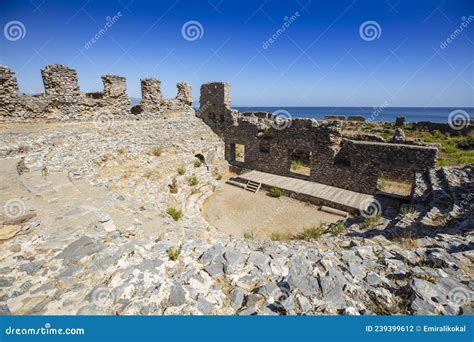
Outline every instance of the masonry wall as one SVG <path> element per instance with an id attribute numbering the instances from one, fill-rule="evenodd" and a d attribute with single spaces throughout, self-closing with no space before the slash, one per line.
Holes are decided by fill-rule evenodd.
<path id="1" fill-rule="evenodd" d="M 467 135 L 474 130 L 474 120 L 470 120 L 468 124 L 463 125 L 462 127 L 458 127 L 454 128 L 447 123 L 439 123 L 427 121 L 415 122 L 412 123 L 413 128 L 420 131 L 425 131 L 432 132 L 436 130 L 440 131 L 440 132 L 445 134 L 447 133 L 454 136 L 461 135 Z"/>
<path id="2" fill-rule="evenodd" d="M 127 94 L 126 78 L 114 75 L 102 75 L 103 91 L 84 93 L 80 89 L 76 70 L 60 64 L 53 64 L 45 67 L 41 72 L 45 92 L 31 96 L 20 92 L 15 73 L 5 66 L 0 66 L 0 121 L 25 121 L 46 120 L 59 121 L 82 120 L 92 120 L 98 115 L 105 114 L 115 116 L 129 116 L 143 114 L 147 114 L 152 116 L 159 115 L 166 117 L 177 117 L 188 115 L 192 110 L 192 90 L 190 85 L 184 81 L 177 84 L 178 93 L 175 99 L 166 99 L 161 95 L 160 83 L 159 79 L 142 79 L 142 91 L 143 97 L 142 102 L 137 111 L 131 112 L 130 107 L 130 100 Z"/>
<path id="3" fill-rule="evenodd" d="M 300 177 L 308 180 L 339 187 L 363 193 L 372 194 L 376 191 L 378 178 L 382 174 L 398 178 L 404 176 L 411 178 L 415 172 L 435 167 L 437 149 L 432 147 L 398 144 L 355 141 L 342 138 L 340 123 L 333 121 L 319 123 L 315 120 L 295 118 L 289 121 L 281 121 L 271 113 L 241 113 L 230 108 L 230 86 L 225 83 L 212 82 L 201 86 L 200 108 L 197 114 L 225 141 L 227 161 L 237 167 L 257 170 L 285 176 Z M 291 172 L 291 155 L 295 150 L 310 154 L 310 175 L 306 177 Z M 245 145 L 245 158 L 243 162 L 235 160 L 235 144 Z"/>
<path id="4" fill-rule="evenodd" d="M 188 115 L 188 111 L 192 109 L 192 90 L 191 85 L 185 82 L 179 82 L 177 85 L 178 94 L 174 99 L 166 99 L 161 92 L 161 80 L 154 78 L 146 78 L 141 80 L 142 99 L 140 105 L 140 111 L 150 114 L 159 115 L 169 118 L 176 118 Z"/>

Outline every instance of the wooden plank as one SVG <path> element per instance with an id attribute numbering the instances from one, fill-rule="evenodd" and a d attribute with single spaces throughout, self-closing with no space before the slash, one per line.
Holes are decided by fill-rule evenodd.
<path id="1" fill-rule="evenodd" d="M 277 187 L 281 189 L 311 196 L 323 200 L 335 203 L 354 209 L 358 210 L 360 204 L 364 201 L 373 200 L 373 196 L 371 195 L 363 194 L 340 188 L 318 183 L 295 178 L 276 175 L 253 170 L 239 177 L 245 180 L 264 184 L 271 187 Z"/>

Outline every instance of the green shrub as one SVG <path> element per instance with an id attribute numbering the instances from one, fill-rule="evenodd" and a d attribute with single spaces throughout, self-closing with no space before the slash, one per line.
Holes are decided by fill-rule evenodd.
<path id="1" fill-rule="evenodd" d="M 474 133 L 465 137 L 460 141 L 457 143 L 457 147 L 463 150 L 474 150 Z"/>
<path id="2" fill-rule="evenodd" d="M 381 215 L 379 212 L 378 214 L 365 218 L 365 220 L 360 224 L 360 228 L 365 229 L 371 228 L 375 226 L 380 220 L 381 219 Z"/>
<path id="3" fill-rule="evenodd" d="M 336 236 L 344 232 L 345 230 L 344 222 L 340 221 L 338 221 L 338 222 L 330 224 L 329 229 L 332 235 Z"/>
<path id="4" fill-rule="evenodd" d="M 153 148 L 151 152 L 153 156 L 159 157 L 160 155 L 161 157 L 162 152 L 163 152 L 161 147 L 157 147 Z"/>
<path id="5" fill-rule="evenodd" d="M 171 260 L 176 261 L 178 258 L 181 252 L 181 248 L 179 247 L 170 247 L 168 251 L 168 255 L 170 259 Z"/>
<path id="6" fill-rule="evenodd" d="M 190 186 L 194 186 L 198 184 L 199 182 L 198 178 L 196 176 L 192 176 L 188 178 L 188 183 Z"/>
<path id="7" fill-rule="evenodd" d="M 291 168 L 293 171 L 298 170 L 301 166 L 301 162 L 298 160 L 292 160 L 291 163 Z"/>
<path id="8" fill-rule="evenodd" d="M 271 196 L 277 198 L 281 196 L 282 194 L 282 190 L 280 188 L 274 187 L 272 187 L 270 192 Z"/>
<path id="9" fill-rule="evenodd" d="M 176 221 L 178 221 L 183 216 L 182 211 L 173 207 L 168 207 L 166 211 L 168 215 L 169 215 Z"/>
<path id="10" fill-rule="evenodd" d="M 443 133 L 442 134 L 439 130 L 435 130 L 431 132 L 432 136 L 436 139 L 444 139 L 445 137 Z"/>
<path id="11" fill-rule="evenodd" d="M 179 166 L 181 167 L 178 167 L 177 171 L 179 175 L 184 175 L 186 170 L 184 166 Z"/>
<path id="12" fill-rule="evenodd" d="M 294 239 L 303 240 L 310 241 L 308 240 L 318 239 L 321 235 L 325 233 L 325 229 L 323 225 L 319 225 L 321 226 L 315 227 L 305 228 L 302 232 L 298 234 L 293 237 Z"/>
<path id="13" fill-rule="evenodd" d="M 254 232 L 252 231 L 246 231 L 248 232 L 244 232 L 244 238 L 247 239 L 253 240 L 255 237 Z"/>
<path id="14" fill-rule="evenodd" d="M 194 167 L 197 168 L 201 166 L 202 164 L 202 162 L 198 159 L 197 158 L 194 162 Z"/>

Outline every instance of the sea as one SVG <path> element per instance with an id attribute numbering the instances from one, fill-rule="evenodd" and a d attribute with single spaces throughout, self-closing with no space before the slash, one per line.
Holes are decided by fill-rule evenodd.
<path id="1" fill-rule="evenodd" d="M 322 119 L 327 115 L 340 115 L 349 116 L 353 115 L 362 116 L 371 121 L 379 121 L 394 122 L 397 116 L 405 116 L 407 122 L 431 121 L 432 122 L 448 122 L 451 112 L 453 116 L 460 113 L 465 116 L 467 115 L 458 111 L 464 111 L 471 120 L 474 120 L 474 107 L 429 107 L 425 108 L 421 107 L 231 107 L 242 112 L 270 112 L 286 116 L 297 117 L 304 117 L 318 119 Z"/>

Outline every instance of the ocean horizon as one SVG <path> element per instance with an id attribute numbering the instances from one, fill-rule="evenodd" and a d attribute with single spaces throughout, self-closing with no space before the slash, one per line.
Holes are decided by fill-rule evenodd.
<path id="1" fill-rule="evenodd" d="M 449 114 L 454 111 L 459 110 L 465 111 L 471 119 L 474 118 L 474 107 L 468 107 L 384 107 L 328 107 L 324 106 L 304 107 L 282 106 L 278 107 L 268 106 L 270 107 L 250 106 L 237 106 L 232 108 L 239 110 L 241 112 L 270 112 L 285 111 L 289 113 L 292 117 L 322 119 L 327 115 L 362 116 L 367 120 L 378 122 L 383 121 L 394 122 L 397 116 L 405 116 L 407 122 L 431 121 L 432 122 L 448 122 Z"/>
<path id="2" fill-rule="evenodd" d="M 325 115 L 362 116 L 367 120 L 378 122 L 384 121 L 387 122 L 394 122 L 397 116 L 405 116 L 407 122 L 411 122 L 428 121 L 441 123 L 448 122 L 449 114 L 454 111 L 458 110 L 462 110 L 466 112 L 473 121 L 474 119 L 474 107 L 416 107 L 412 106 L 404 107 L 374 107 L 366 106 L 362 107 L 312 106 L 231 106 L 232 109 L 236 109 L 242 112 L 272 112 L 285 111 L 289 113 L 291 117 L 302 118 L 324 119 Z M 131 97 L 131 105 L 137 105 L 140 103 L 140 98 Z M 199 108 L 199 103 L 194 101 L 193 106 L 197 111 Z"/>

